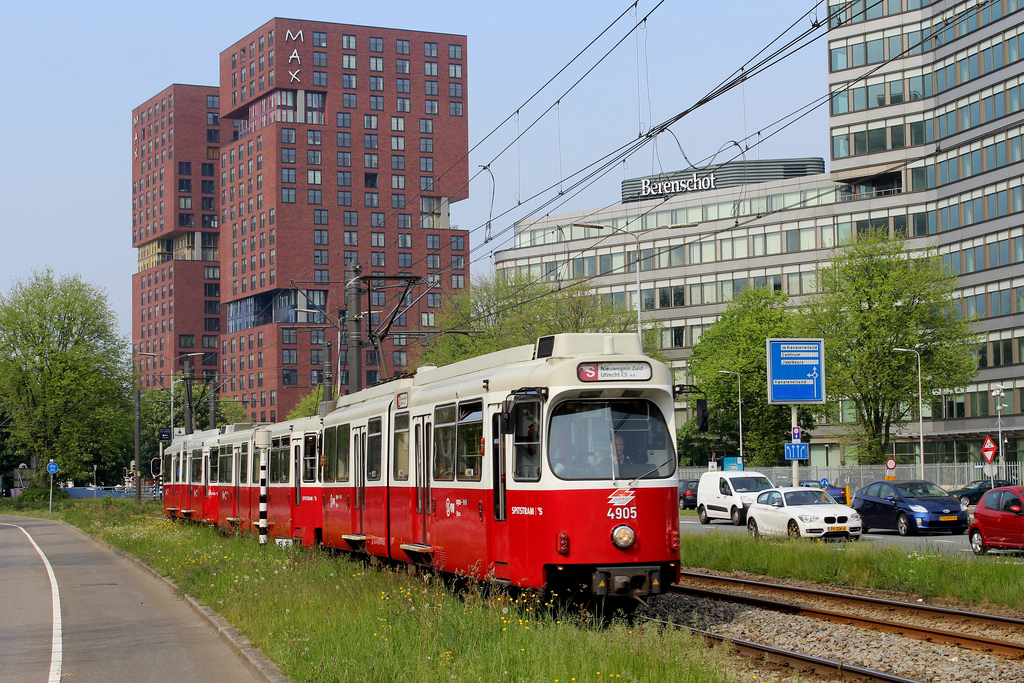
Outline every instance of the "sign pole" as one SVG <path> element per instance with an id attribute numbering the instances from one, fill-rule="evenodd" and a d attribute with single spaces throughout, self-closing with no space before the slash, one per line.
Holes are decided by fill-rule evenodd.
<path id="1" fill-rule="evenodd" d="M 791 432 L 794 434 L 798 433 L 798 408 L 797 404 L 791 404 Z M 792 486 L 799 486 L 799 459 L 792 459 Z"/>

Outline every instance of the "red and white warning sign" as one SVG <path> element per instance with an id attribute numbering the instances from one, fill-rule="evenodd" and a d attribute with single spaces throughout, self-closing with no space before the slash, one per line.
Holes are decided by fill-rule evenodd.
<path id="1" fill-rule="evenodd" d="M 999 449 L 990 436 L 986 436 L 984 443 L 981 449 L 982 454 L 988 463 L 992 463 L 995 455 Z"/>

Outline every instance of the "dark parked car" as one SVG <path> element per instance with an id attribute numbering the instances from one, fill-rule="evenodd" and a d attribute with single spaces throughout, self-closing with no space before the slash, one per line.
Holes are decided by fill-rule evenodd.
<path id="1" fill-rule="evenodd" d="M 972 505 L 976 505 L 985 492 L 995 487 L 1004 487 L 1013 486 L 1013 482 L 1007 480 L 997 479 L 980 479 L 971 482 L 964 487 L 950 492 L 950 494 L 959 498 L 962 506 Z"/>
<path id="2" fill-rule="evenodd" d="M 679 493 L 679 510 L 696 509 L 697 505 L 697 490 L 698 480 L 680 480 L 678 489 Z"/>
<path id="3" fill-rule="evenodd" d="M 818 480 L 800 480 L 799 485 L 803 487 L 822 489 L 830 496 L 840 504 L 846 504 L 846 489 L 831 485 L 831 484 L 823 488 Z"/>
<path id="4" fill-rule="evenodd" d="M 855 492 L 851 505 L 861 515 L 864 534 L 870 529 L 896 529 L 901 536 L 926 531 L 950 531 L 955 534 L 962 534 L 968 529 L 969 517 L 967 511 L 961 505 L 959 500 L 932 482 L 924 481 L 876 481 Z"/>
<path id="5" fill-rule="evenodd" d="M 993 489 L 984 494 L 974 512 L 974 519 L 970 526 L 969 537 L 972 550 L 979 555 L 987 553 L 989 549 L 1011 549 L 1024 550 L 1024 487 L 1014 486 Z"/>

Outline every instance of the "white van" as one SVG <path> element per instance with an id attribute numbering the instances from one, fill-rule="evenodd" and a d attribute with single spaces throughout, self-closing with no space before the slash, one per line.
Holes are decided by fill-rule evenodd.
<path id="1" fill-rule="evenodd" d="M 735 525 L 739 526 L 745 523 L 747 509 L 756 499 L 757 493 L 774 487 L 768 478 L 759 472 L 749 471 L 715 471 L 702 473 L 697 490 L 697 508 L 699 521 L 703 524 L 707 524 L 713 519 L 729 519 Z"/>

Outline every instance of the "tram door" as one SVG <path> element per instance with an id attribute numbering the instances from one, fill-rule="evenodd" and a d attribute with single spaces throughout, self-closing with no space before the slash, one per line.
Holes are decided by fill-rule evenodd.
<path id="1" fill-rule="evenodd" d="M 353 490 L 352 521 L 351 534 L 363 534 L 363 520 L 365 507 L 366 467 L 366 455 L 365 451 L 366 441 L 366 426 L 353 426 L 352 431 L 352 447 L 353 461 L 352 484 Z"/>
<path id="2" fill-rule="evenodd" d="M 508 566 L 510 551 L 509 527 L 505 522 L 507 518 L 507 469 L 504 444 L 504 436 L 501 430 L 501 416 L 502 406 L 498 404 L 490 404 L 487 408 L 487 412 L 490 434 L 488 445 L 492 471 L 493 522 L 490 526 L 493 569 L 495 577 L 499 579 L 509 579 L 511 575 Z"/>
<path id="3" fill-rule="evenodd" d="M 429 415 L 414 417 L 413 434 L 415 485 L 415 519 L 413 527 L 414 542 L 428 544 L 428 519 L 430 515 L 430 459 L 431 427 Z"/>

